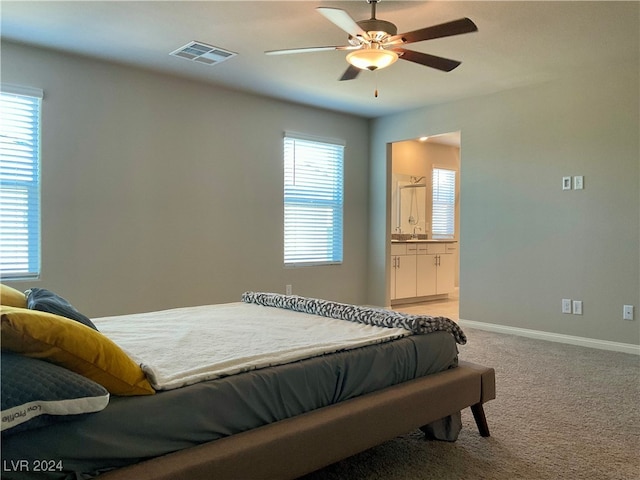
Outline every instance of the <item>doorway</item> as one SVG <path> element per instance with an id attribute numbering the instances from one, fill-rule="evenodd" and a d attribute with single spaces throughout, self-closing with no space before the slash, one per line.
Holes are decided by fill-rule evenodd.
<path id="1" fill-rule="evenodd" d="M 461 139 L 460 132 L 453 132 L 391 143 L 390 150 L 391 192 L 391 203 L 388 207 L 391 213 L 391 225 L 392 251 L 397 250 L 403 241 L 420 242 L 425 240 L 434 247 L 436 243 L 447 242 L 447 253 L 456 257 L 449 259 L 449 263 L 453 263 L 454 286 L 448 288 L 446 294 L 441 294 L 395 299 L 393 294 L 396 280 L 396 264 L 393 260 L 388 283 L 391 289 L 392 309 L 412 314 L 425 314 L 435 316 L 444 316 L 457 321 L 459 317 L 459 258 L 460 224 L 460 158 Z M 413 223 L 416 207 L 410 202 L 403 202 L 412 205 L 410 212 L 402 212 L 402 186 L 407 177 L 421 179 L 426 185 L 424 217 Z M 438 192 L 437 177 L 433 173 L 444 169 L 454 172 L 455 180 L 454 205 L 450 205 L 447 214 L 454 217 L 444 219 L 453 222 L 453 226 L 448 229 L 442 227 L 442 206 L 437 193 L 434 200 L 434 191 Z M 418 269 L 415 274 L 419 285 L 426 274 Z M 403 220 L 408 214 L 409 224 Z M 406 247 L 412 251 L 417 249 L 410 247 Z M 408 265 L 409 261 L 401 264 Z"/>

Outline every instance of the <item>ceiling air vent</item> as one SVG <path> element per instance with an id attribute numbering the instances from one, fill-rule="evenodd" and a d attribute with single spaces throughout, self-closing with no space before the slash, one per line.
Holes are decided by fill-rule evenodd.
<path id="1" fill-rule="evenodd" d="M 233 57 L 237 55 L 237 53 L 225 50 L 199 42 L 194 41 L 170 53 L 170 55 L 205 64 L 214 65 Z"/>

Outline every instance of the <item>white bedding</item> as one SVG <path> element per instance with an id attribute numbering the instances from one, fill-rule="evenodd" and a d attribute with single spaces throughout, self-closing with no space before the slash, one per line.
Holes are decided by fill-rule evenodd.
<path id="1" fill-rule="evenodd" d="M 324 354 L 392 340 L 411 334 L 407 330 L 400 328 L 384 328 L 276 308 L 238 302 L 234 303 L 182 308 L 156 312 L 92 319 L 97 328 L 131 355 L 142 367 L 153 387 L 158 390 L 168 390 L 253 369 L 292 362 Z"/>

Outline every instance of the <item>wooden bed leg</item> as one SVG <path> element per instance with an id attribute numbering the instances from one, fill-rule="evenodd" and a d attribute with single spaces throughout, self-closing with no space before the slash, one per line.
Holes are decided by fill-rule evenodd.
<path id="1" fill-rule="evenodd" d="M 482 403 L 478 403 L 471 406 L 471 409 L 479 431 L 480 435 L 484 437 L 489 437 L 490 433 Z"/>

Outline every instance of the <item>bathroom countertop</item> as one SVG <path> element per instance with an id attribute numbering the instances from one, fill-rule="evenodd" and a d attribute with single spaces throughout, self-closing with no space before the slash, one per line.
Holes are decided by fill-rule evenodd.
<path id="1" fill-rule="evenodd" d="M 457 240 L 449 239 L 416 239 L 400 240 L 392 239 L 391 242 L 394 243 L 457 243 Z"/>

